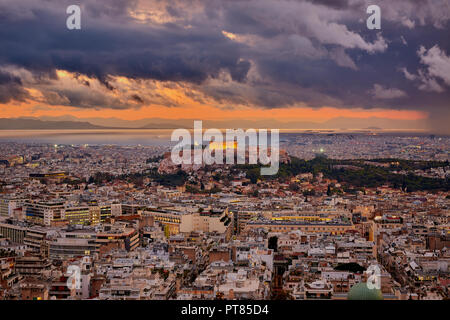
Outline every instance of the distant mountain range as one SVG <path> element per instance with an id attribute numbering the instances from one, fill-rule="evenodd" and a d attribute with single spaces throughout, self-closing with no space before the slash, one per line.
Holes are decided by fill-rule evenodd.
<path id="1" fill-rule="evenodd" d="M 125 120 L 114 118 L 86 118 L 80 119 L 72 116 L 48 117 L 36 118 L 29 117 L 15 118 L 0 118 L 0 130 L 49 130 L 76 129 L 80 130 L 85 129 L 172 129 L 181 128 L 192 129 L 194 124 L 194 119 L 171 119 L 151 118 L 136 120 Z M 311 130 L 315 129 L 330 130 L 343 129 L 376 130 L 390 129 L 407 130 L 422 130 L 426 129 L 422 121 L 389 119 L 372 117 L 373 118 L 353 118 L 337 117 L 324 122 L 300 121 L 283 122 L 276 120 L 248 120 L 244 119 L 222 120 L 207 120 L 203 121 L 203 128 L 255 128 L 302 129 Z"/>
<path id="2" fill-rule="evenodd" d="M 120 126 L 110 126 L 98 125 L 85 121 L 54 120 L 47 120 L 23 118 L 0 118 L 0 130 L 59 130 L 70 129 L 74 130 L 93 129 L 162 129 L 185 128 L 177 124 L 155 123 L 151 123 L 140 127 L 126 126 L 128 127 Z"/>
<path id="3" fill-rule="evenodd" d="M 57 130 L 66 129 L 104 129 L 105 127 L 92 124 L 88 122 L 66 121 L 45 121 L 37 119 L 5 118 L 0 118 L 0 130 L 50 130 L 59 129 Z"/>

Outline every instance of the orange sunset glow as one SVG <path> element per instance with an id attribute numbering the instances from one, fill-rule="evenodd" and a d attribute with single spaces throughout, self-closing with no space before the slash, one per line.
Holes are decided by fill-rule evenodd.
<path id="1" fill-rule="evenodd" d="M 110 109 L 92 110 L 62 106 L 48 106 L 41 108 L 33 104 L 17 104 L 19 105 L 2 106 L 0 110 L 0 117 L 10 118 L 17 117 L 23 117 L 56 116 L 71 115 L 80 118 L 88 118 L 93 117 L 106 118 L 113 117 L 128 120 L 135 120 L 147 118 L 180 119 L 181 115 L 185 118 L 210 120 L 233 119 L 243 118 L 260 120 L 269 119 L 273 119 L 284 121 L 305 120 L 319 122 L 325 121 L 336 117 L 363 118 L 377 117 L 389 119 L 404 120 L 419 120 L 427 118 L 427 113 L 423 111 L 371 109 L 372 110 L 356 109 L 339 109 L 331 107 L 325 107 L 316 109 L 304 107 L 298 107 L 271 109 L 265 109 L 245 107 L 229 110 L 207 105 L 199 105 L 191 104 L 175 108 L 156 105 L 145 106 L 137 109 L 119 110 Z"/>

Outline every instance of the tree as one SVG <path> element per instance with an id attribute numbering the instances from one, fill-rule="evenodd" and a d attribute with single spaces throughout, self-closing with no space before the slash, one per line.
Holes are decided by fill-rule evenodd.
<path id="1" fill-rule="evenodd" d="M 268 247 L 269 249 L 273 249 L 276 253 L 277 251 L 277 247 L 278 237 L 274 236 L 272 237 L 270 237 L 268 241 Z"/>
<path id="2" fill-rule="evenodd" d="M 254 168 L 248 171 L 247 172 L 247 178 L 250 179 L 251 183 L 253 184 L 257 183 L 257 181 L 260 177 L 260 169 L 258 168 Z"/>
<path id="3" fill-rule="evenodd" d="M 284 290 L 279 290 L 281 291 L 274 292 L 272 298 L 272 300 L 292 300 L 292 299 L 289 293 Z"/>
<path id="4" fill-rule="evenodd" d="M 331 196 L 332 194 L 331 185 L 329 184 L 327 188 L 327 196 Z"/>

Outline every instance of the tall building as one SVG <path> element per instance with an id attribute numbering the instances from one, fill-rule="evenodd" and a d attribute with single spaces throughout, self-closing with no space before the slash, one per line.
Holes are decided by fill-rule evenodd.
<path id="1" fill-rule="evenodd" d="M 23 226 L 17 224 L 7 223 L 0 223 L 0 235 L 8 239 L 12 242 L 17 243 L 24 243 L 24 239 L 27 231 L 27 228 Z"/>
<path id="2" fill-rule="evenodd" d="M 226 234 L 227 239 L 229 239 L 233 233 L 234 223 L 233 214 L 228 211 L 228 207 L 227 209 L 207 210 L 200 212 L 185 212 L 173 210 L 147 210 L 143 212 L 143 214 L 152 216 L 155 222 L 158 222 L 164 226 L 167 236 L 174 235 L 180 233 L 202 232 L 209 233 L 218 232 L 216 233 Z"/>
<path id="3" fill-rule="evenodd" d="M 112 225 L 108 224 L 104 224 L 102 230 L 96 234 L 96 243 L 100 246 L 108 247 L 113 248 L 119 248 L 124 249 L 128 251 L 132 251 L 138 247 L 140 243 L 139 240 L 139 233 L 133 228 L 125 226 L 127 225 L 117 224 Z M 101 248 L 98 249 L 101 250 Z"/>
<path id="4" fill-rule="evenodd" d="M 98 225 L 101 221 L 101 208 L 98 206 L 77 206 L 75 207 L 66 207 L 62 212 L 61 216 L 61 220 L 65 220 L 71 225 Z"/>
<path id="5" fill-rule="evenodd" d="M 31 222 L 42 225 L 50 226 L 62 220 L 62 213 L 64 209 L 64 203 L 59 201 L 57 202 L 47 202 L 33 201 L 29 200 L 24 203 L 24 208 L 26 219 Z"/>
<path id="6" fill-rule="evenodd" d="M 25 200 L 20 198 L 13 198 L 4 197 L 0 198 L 0 216 L 7 217 L 11 217 L 13 214 L 14 209 L 19 208 L 22 206 Z"/>
<path id="7" fill-rule="evenodd" d="M 67 259 L 75 257 L 90 256 L 97 252 L 99 246 L 96 241 L 97 237 L 95 231 L 81 231 L 61 232 L 59 237 L 52 239 L 49 244 L 49 254 L 51 258 L 56 259 Z"/>

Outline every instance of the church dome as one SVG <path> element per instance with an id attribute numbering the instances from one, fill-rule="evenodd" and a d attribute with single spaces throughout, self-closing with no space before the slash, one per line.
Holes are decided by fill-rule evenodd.
<path id="1" fill-rule="evenodd" d="M 381 290 L 373 288 L 373 289 L 368 288 L 367 284 L 364 281 L 353 286 L 348 293 L 347 298 L 349 300 L 383 300 L 383 296 Z"/>

